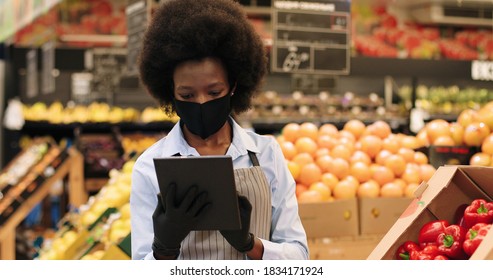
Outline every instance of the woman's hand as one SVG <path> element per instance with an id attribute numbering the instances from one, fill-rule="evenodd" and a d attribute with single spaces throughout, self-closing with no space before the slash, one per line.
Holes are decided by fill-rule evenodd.
<path id="1" fill-rule="evenodd" d="M 248 199 L 244 196 L 238 196 L 238 200 L 240 213 L 241 223 L 241 229 L 237 230 L 221 230 L 220 232 L 227 241 L 232 246 L 241 253 L 245 253 L 251 251 L 254 247 L 255 243 L 255 239 L 254 235 L 250 231 L 250 223 L 252 207 Z"/>
<path id="2" fill-rule="evenodd" d="M 181 243 L 193 228 L 195 224 L 199 221 L 210 206 L 210 202 L 207 199 L 207 192 L 198 193 L 198 186 L 193 186 L 189 187 L 182 201 L 177 203 L 176 200 L 176 184 L 172 183 L 168 186 L 167 193 L 163 197 L 158 193 L 158 202 L 153 217 L 154 239 L 152 247 L 156 258 L 168 259 L 175 258 L 179 255 Z"/>

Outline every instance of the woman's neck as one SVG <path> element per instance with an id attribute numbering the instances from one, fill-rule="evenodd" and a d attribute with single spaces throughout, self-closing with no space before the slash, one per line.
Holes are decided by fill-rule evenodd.
<path id="1" fill-rule="evenodd" d="M 225 122 L 225 124 L 214 134 L 205 139 L 203 139 L 199 136 L 191 133 L 186 127 L 186 125 L 183 126 L 182 129 L 185 139 L 190 146 L 194 148 L 202 155 L 211 155 L 226 154 L 227 150 L 232 142 L 232 127 L 229 122 Z"/>

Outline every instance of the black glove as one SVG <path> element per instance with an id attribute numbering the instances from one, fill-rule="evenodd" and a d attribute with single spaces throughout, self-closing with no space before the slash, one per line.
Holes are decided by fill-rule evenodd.
<path id="1" fill-rule="evenodd" d="M 207 192 L 198 193 L 198 186 L 190 186 L 181 202 L 176 202 L 176 183 L 171 183 L 168 187 L 167 191 L 163 198 L 158 193 L 158 203 L 153 215 L 154 241 L 152 247 L 154 253 L 160 256 L 178 256 L 180 249 L 180 244 L 190 232 L 195 224 L 197 223 L 210 206 L 210 204 L 207 200 Z"/>
<path id="2" fill-rule="evenodd" d="M 247 252 L 253 249 L 255 241 L 254 236 L 250 231 L 250 223 L 252 207 L 250 203 L 246 197 L 238 195 L 238 200 L 240 213 L 241 225 L 241 229 L 237 230 L 225 230 L 219 231 L 232 247 L 242 253 Z"/>

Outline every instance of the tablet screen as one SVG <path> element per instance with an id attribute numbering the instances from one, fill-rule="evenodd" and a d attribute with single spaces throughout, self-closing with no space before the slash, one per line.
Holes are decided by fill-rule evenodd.
<path id="1" fill-rule="evenodd" d="M 181 201 L 183 198 L 187 189 L 192 185 L 197 185 L 200 192 L 204 190 L 208 192 L 208 198 L 212 205 L 202 219 L 193 230 L 233 230 L 240 229 L 241 227 L 232 160 L 231 156 L 191 156 L 187 157 L 179 156 L 172 157 L 154 158 L 154 163 L 158 182 L 161 193 L 165 193 L 168 186 L 171 182 L 175 182 L 177 186 L 177 201 Z"/>

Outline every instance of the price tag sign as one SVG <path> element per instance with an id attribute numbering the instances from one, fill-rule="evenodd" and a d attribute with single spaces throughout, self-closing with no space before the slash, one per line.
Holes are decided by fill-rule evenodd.
<path id="1" fill-rule="evenodd" d="M 121 48 L 95 48 L 93 51 L 93 65 L 94 67 L 92 71 L 92 93 L 94 100 L 104 101 L 112 104 L 114 96 L 118 89 L 121 77 L 125 71 L 127 64 L 127 49 Z"/>
<path id="2" fill-rule="evenodd" d="M 273 0 L 272 4 L 273 34 L 273 44 L 271 62 L 271 68 L 273 72 L 316 74 L 349 74 L 350 46 L 350 0 L 319 0 L 289 1 Z"/>
<path id="3" fill-rule="evenodd" d="M 474 60 L 476 61 L 472 61 L 471 70 L 471 76 L 473 80 L 493 81 L 493 61 L 484 61 Z"/>
<path id="4" fill-rule="evenodd" d="M 55 68 L 55 51 L 54 42 L 47 42 L 42 47 L 42 65 L 41 78 L 42 94 L 49 94 L 54 92 L 56 87 L 55 82 L 54 72 Z"/>
<path id="5" fill-rule="evenodd" d="M 131 0 L 129 4 L 126 9 L 127 25 L 127 33 L 128 37 L 127 46 L 128 53 L 127 54 L 127 70 L 129 75 L 137 74 L 138 70 L 136 66 L 137 66 L 137 60 L 140 50 L 143 38 L 147 24 L 147 14 L 146 1 L 142 0 Z"/>
<path id="6" fill-rule="evenodd" d="M 26 86 L 27 84 L 26 92 L 26 96 L 29 98 L 37 97 L 39 89 L 38 84 L 38 57 L 37 50 L 35 49 L 30 49 L 26 54 Z"/>

